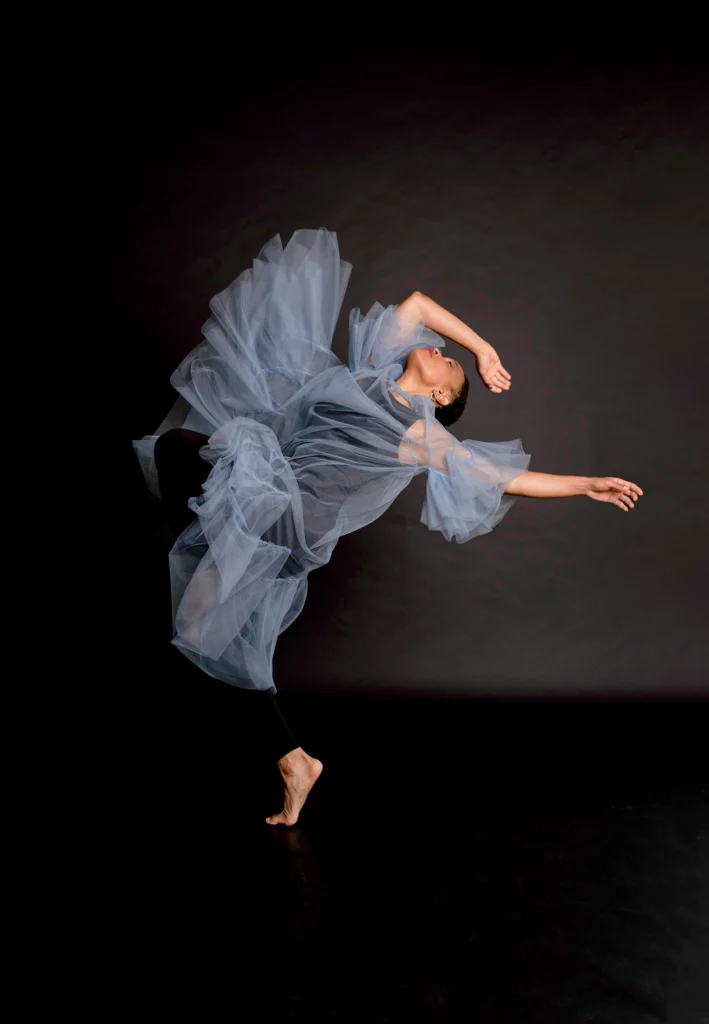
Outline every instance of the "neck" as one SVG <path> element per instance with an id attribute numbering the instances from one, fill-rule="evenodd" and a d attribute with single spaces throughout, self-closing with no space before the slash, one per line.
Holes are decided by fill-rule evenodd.
<path id="1" fill-rule="evenodd" d="M 429 397 L 432 389 L 423 385 L 417 375 L 408 368 L 395 382 L 397 386 L 407 393 Z"/>

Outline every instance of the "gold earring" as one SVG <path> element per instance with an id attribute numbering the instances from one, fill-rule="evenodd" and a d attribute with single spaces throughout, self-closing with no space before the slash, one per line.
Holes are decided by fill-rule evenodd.
<path id="1" fill-rule="evenodd" d="M 431 395 L 431 399 L 434 403 L 435 405 L 435 389 L 433 389 Z"/>

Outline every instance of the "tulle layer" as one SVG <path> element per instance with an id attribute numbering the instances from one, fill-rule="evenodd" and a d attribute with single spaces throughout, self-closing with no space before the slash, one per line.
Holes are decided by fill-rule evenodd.
<path id="1" fill-rule="evenodd" d="M 296 231 L 284 249 L 277 235 L 261 251 L 253 265 L 210 302 L 212 315 L 203 327 L 204 342 L 187 355 L 170 379 L 173 386 L 215 429 L 235 416 L 249 415 L 257 411 L 278 409 L 310 379 L 341 361 L 331 352 L 332 336 L 352 267 L 340 259 L 336 235 L 323 229 Z"/>
<path id="2" fill-rule="evenodd" d="M 335 234 L 322 230 L 297 232 L 284 249 L 278 236 L 265 246 L 253 266 L 213 300 L 202 343 L 187 355 L 170 379 L 180 395 L 156 433 L 133 443 L 149 488 L 160 497 L 153 450 L 158 437 L 173 426 L 205 432 L 210 441 L 200 452 L 212 467 L 202 492 L 188 502 L 197 518 L 178 538 L 170 554 L 174 632 L 173 643 L 205 672 L 228 683 L 245 688 L 273 689 L 272 662 L 276 639 L 303 609 L 309 572 L 328 561 L 340 536 L 362 527 L 382 514 L 417 473 L 428 472 L 427 489 L 421 521 L 459 544 L 494 528 L 517 499 L 504 493 L 505 484 L 530 464 L 519 440 L 504 442 L 459 441 L 437 422 L 431 400 L 403 391 L 398 385 L 408 354 L 415 348 L 446 344 L 421 324 L 403 323 L 393 307 L 374 306 L 364 317 L 357 309 L 351 315 L 348 367 L 331 352 L 332 335 L 351 267 L 340 259 Z"/>
<path id="3" fill-rule="evenodd" d="M 226 682 L 248 688 L 273 689 L 272 661 L 276 638 L 302 611 L 310 571 L 328 562 L 339 538 L 380 516 L 410 480 L 414 470 L 397 461 L 398 435 L 362 426 L 367 401 L 344 366 L 321 376 L 309 421 L 282 447 L 274 428 L 252 417 L 235 417 L 214 433 L 200 453 L 212 466 L 201 496 L 190 499 L 189 506 L 198 517 L 178 538 L 170 554 L 175 645 L 206 672 Z"/>
<path id="4" fill-rule="evenodd" d="M 297 535 L 302 524 L 302 503 L 292 467 L 284 457 L 272 430 L 248 418 L 238 416 L 214 433 L 201 453 L 213 465 L 202 495 L 188 503 L 198 517 L 178 538 L 170 554 L 174 632 L 173 643 L 205 672 L 219 679 L 244 688 L 273 689 L 271 662 L 276 638 L 301 611 L 307 590 L 307 572 L 284 569 L 298 543 Z"/>
<path id="5" fill-rule="evenodd" d="M 437 347 L 443 349 L 447 343 L 439 335 L 431 331 L 421 322 L 411 322 L 400 319 L 395 305 L 385 307 L 375 302 L 366 315 L 362 315 L 359 309 L 353 309 L 350 314 L 349 325 L 349 347 L 348 358 L 350 370 L 354 372 L 371 369 L 376 371 L 396 363 L 403 365 L 408 354 L 415 348 Z"/>
<path id="6" fill-rule="evenodd" d="M 524 453 L 520 439 L 503 442 L 484 442 L 467 440 L 446 455 L 446 470 L 430 469 L 421 520 L 431 530 L 439 531 L 448 541 L 455 539 L 459 544 L 491 531 L 510 510 L 517 498 L 504 492 L 504 486 L 529 467 L 531 456 Z"/>

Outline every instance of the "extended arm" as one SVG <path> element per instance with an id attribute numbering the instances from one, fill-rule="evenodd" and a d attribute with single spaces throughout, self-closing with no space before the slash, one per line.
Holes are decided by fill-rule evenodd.
<path id="1" fill-rule="evenodd" d="M 521 473 L 507 484 L 504 489 L 507 494 L 537 498 L 545 498 L 568 497 L 583 495 L 587 492 L 594 478 L 585 476 L 561 475 L 543 473 L 539 472 L 526 471 Z"/>
<path id="2" fill-rule="evenodd" d="M 643 495 L 643 491 L 635 484 L 620 478 L 546 474 L 538 472 L 524 471 L 511 480 L 504 488 L 505 493 L 536 498 L 548 498 L 567 497 L 583 495 L 596 500 L 612 503 L 626 511 L 634 507 L 638 497 Z"/>

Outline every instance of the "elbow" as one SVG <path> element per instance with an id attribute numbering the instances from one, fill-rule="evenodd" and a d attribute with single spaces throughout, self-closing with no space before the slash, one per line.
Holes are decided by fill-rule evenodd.
<path id="1" fill-rule="evenodd" d="M 402 320 L 414 323 L 425 322 L 424 307 L 424 297 L 420 292 L 416 291 L 408 296 L 398 307 L 398 315 Z"/>
<path id="2" fill-rule="evenodd" d="M 415 312 L 416 319 L 424 323 L 426 322 L 426 306 L 428 301 L 425 295 L 417 290 L 410 295 L 408 302 L 410 305 L 411 310 Z"/>

